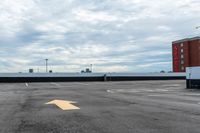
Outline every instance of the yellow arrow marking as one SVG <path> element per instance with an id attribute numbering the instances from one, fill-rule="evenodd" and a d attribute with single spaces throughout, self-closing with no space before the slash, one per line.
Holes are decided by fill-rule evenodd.
<path id="1" fill-rule="evenodd" d="M 56 105 L 63 110 L 75 110 L 80 109 L 80 108 L 73 105 L 71 104 L 73 103 L 77 103 L 73 101 L 56 100 L 52 100 L 54 101 L 51 101 L 45 104 L 49 104 L 47 105 L 51 104 L 55 104 Z"/>

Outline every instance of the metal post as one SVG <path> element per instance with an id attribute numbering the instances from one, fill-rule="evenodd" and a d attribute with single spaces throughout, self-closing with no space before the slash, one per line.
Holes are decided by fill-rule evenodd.
<path id="1" fill-rule="evenodd" d="M 93 64 L 90 64 L 91 68 L 91 73 L 92 72 L 94 71 L 92 69 L 93 69 L 92 66 L 93 68 Z"/>
<path id="2" fill-rule="evenodd" d="M 192 88 L 191 79 L 191 68 L 187 68 L 189 69 L 189 88 L 191 89 Z"/>
<path id="3" fill-rule="evenodd" d="M 107 76 L 108 75 L 104 74 L 104 79 L 105 83 L 107 80 Z"/>
<path id="4" fill-rule="evenodd" d="M 48 59 L 45 59 L 46 63 L 46 73 L 48 73 Z"/>

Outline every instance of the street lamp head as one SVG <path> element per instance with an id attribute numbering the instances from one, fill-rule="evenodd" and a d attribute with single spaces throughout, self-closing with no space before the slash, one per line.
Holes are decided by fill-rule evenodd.
<path id="1" fill-rule="evenodd" d="M 197 26 L 196 29 L 199 29 L 200 27 L 200 26 Z"/>
<path id="2" fill-rule="evenodd" d="M 46 72 L 48 72 L 48 59 L 45 59 L 46 63 Z"/>

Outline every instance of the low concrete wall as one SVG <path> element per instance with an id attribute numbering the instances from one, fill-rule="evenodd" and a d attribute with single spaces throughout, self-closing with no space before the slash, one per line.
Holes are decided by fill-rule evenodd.
<path id="1" fill-rule="evenodd" d="M 103 77 L 0 77 L 0 82 L 3 83 L 7 82 L 8 83 L 23 82 L 72 82 L 87 81 L 103 81 Z"/>
<path id="2" fill-rule="evenodd" d="M 185 73 L 164 73 L 166 74 L 160 73 L 93 73 L 89 74 L 71 73 L 50 73 L 52 74 L 46 73 L 35 73 L 31 74 L 27 73 L 3 73 L 5 74 L 0 74 L 0 82 L 3 83 L 8 82 L 6 83 L 25 82 L 70 82 L 89 81 L 126 81 L 145 80 L 182 80 L 186 79 L 186 77 Z"/>
<path id="3" fill-rule="evenodd" d="M 146 80 L 183 80 L 187 78 L 184 76 L 113 76 L 115 77 L 111 76 L 108 76 L 107 79 L 107 81 L 131 81 Z"/>

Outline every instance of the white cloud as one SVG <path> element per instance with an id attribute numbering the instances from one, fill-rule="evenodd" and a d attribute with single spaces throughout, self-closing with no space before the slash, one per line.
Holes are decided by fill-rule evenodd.
<path id="1" fill-rule="evenodd" d="M 127 72 L 129 69 L 129 67 L 125 66 L 117 65 L 119 66 L 115 65 L 110 65 L 112 66 L 107 66 L 102 69 L 103 68 L 99 68 L 97 67 L 93 70 L 97 71 L 102 72 Z"/>
<path id="2" fill-rule="evenodd" d="M 29 19 L 29 16 L 26 16 L 26 12 L 27 12 L 33 8 L 34 4 L 32 0 L 26 1 L 28 0 L 17 0 L 13 1 L 7 0 L 1 0 L 0 3 L 0 34 L 4 36 L 15 36 L 17 31 L 18 32 L 21 29 L 22 23 L 28 19 Z"/>
<path id="3" fill-rule="evenodd" d="M 171 62 L 158 62 L 154 63 L 148 63 L 140 65 L 137 66 L 145 68 L 151 67 L 155 67 L 159 65 L 161 66 L 162 65 L 167 65 L 165 64 L 170 65 L 171 65 Z M 162 68 L 161 67 L 161 69 L 162 69 Z M 158 69 L 158 71 L 159 71 L 159 70 Z"/>
<path id="4" fill-rule="evenodd" d="M 163 25 L 161 25 L 156 28 L 159 30 L 165 32 L 166 31 L 170 31 L 172 29 L 170 27 Z"/>
<path id="5" fill-rule="evenodd" d="M 98 11 L 92 11 L 84 9 L 75 9 L 75 11 L 73 11 L 73 15 L 74 14 L 76 19 L 80 21 L 92 23 L 105 22 L 103 21 L 108 22 L 116 21 L 118 19 L 115 15 L 114 17 L 113 14 L 109 14 L 106 12 L 100 11 L 96 12 Z"/>
<path id="6" fill-rule="evenodd" d="M 55 71 L 80 71 L 90 64 L 94 64 L 94 70 L 99 71 L 139 71 L 143 68 L 147 71 L 160 71 L 160 69 L 171 70 L 171 42 L 177 39 L 199 35 L 199 31 L 194 28 L 200 24 L 199 15 L 200 9 L 200 4 L 199 0 L 163 0 L 165 1 L 155 0 L 151 1 L 147 0 L 105 0 L 99 1 L 87 0 L 83 1 L 79 0 L 51 0 L 47 1 L 39 0 L 0 0 L 0 42 L 1 50 L 0 67 L 2 71 L 24 71 L 31 67 L 43 69 L 44 61 L 45 57 L 50 59 L 52 69 Z"/>

